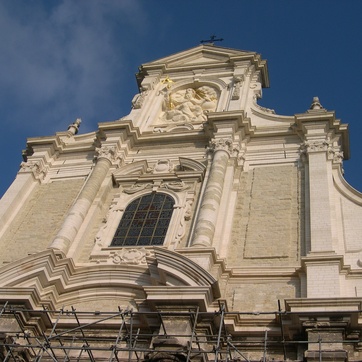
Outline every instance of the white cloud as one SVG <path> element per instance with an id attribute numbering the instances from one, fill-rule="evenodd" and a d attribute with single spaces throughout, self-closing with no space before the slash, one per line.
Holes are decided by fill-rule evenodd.
<path id="1" fill-rule="evenodd" d="M 26 119 L 43 126 L 64 122 L 68 124 L 80 115 L 91 120 L 103 121 L 102 114 L 110 114 L 110 108 L 115 107 L 119 96 L 116 91 L 124 72 L 127 50 L 122 52 L 123 47 L 129 47 L 131 34 L 138 31 L 142 10 L 137 0 L 111 0 L 105 1 L 97 0 L 31 1 L 13 0 L 0 3 L 0 42 L 1 56 L 0 88 L 2 121 L 13 125 L 20 125 Z M 126 37 L 126 41 L 122 44 L 122 36 Z M 54 126 L 54 130 L 64 130 Z"/>

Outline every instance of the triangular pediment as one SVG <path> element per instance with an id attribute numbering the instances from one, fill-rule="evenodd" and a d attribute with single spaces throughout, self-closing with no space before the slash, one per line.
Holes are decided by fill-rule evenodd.
<path id="1" fill-rule="evenodd" d="M 246 63 L 254 66 L 257 70 L 261 71 L 264 88 L 269 86 L 267 66 L 267 62 L 261 59 L 260 55 L 256 52 L 239 50 L 206 44 L 195 47 L 151 62 L 145 63 L 140 67 L 140 72 L 136 75 L 140 85 L 142 81 L 147 75 L 156 74 L 167 74 L 183 72 L 193 72 L 198 69 L 218 69 L 227 68 L 233 71 L 237 64 Z"/>
<path id="2" fill-rule="evenodd" d="M 165 65 L 169 68 L 191 65 L 192 66 L 205 64 L 220 63 L 225 63 L 229 62 L 230 58 L 239 56 L 252 55 L 256 53 L 250 52 L 237 50 L 229 48 L 218 47 L 211 45 L 201 45 L 175 54 L 144 64 L 143 65 L 145 68 L 158 66 L 161 65 Z"/>

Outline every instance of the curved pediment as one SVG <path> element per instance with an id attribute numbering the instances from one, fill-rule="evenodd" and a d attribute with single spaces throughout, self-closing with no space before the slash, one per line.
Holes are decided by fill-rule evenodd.
<path id="1" fill-rule="evenodd" d="M 148 178 L 150 182 L 157 178 L 162 179 L 166 176 L 171 176 L 174 178 L 184 178 L 195 177 L 194 173 L 200 177 L 202 177 L 206 167 L 202 163 L 188 158 L 180 157 L 177 163 L 168 159 L 161 159 L 153 164 L 150 164 L 145 160 L 130 163 L 122 167 L 112 174 L 113 179 L 116 184 L 126 181 L 135 182 L 141 177 L 143 182 L 147 182 Z M 189 174 L 191 170 L 193 174 Z"/>
<path id="2" fill-rule="evenodd" d="M 122 167 L 115 172 L 113 174 L 114 177 L 120 176 L 135 175 L 139 175 L 144 173 L 147 171 L 148 165 L 146 160 L 142 160 L 142 161 L 133 162 L 122 166 Z"/>
<path id="3" fill-rule="evenodd" d="M 2 268 L 0 276 L 0 287 L 15 299 L 20 301 L 28 298 L 32 295 L 36 295 L 37 299 L 32 301 L 33 307 L 39 307 L 45 302 L 55 309 L 65 306 L 77 305 L 84 301 L 90 304 L 94 303 L 98 306 L 97 301 L 102 300 L 104 309 L 108 306 L 114 309 L 114 303 L 119 303 L 123 305 L 134 305 L 140 302 L 146 303 L 154 287 L 158 290 L 173 290 L 179 299 L 183 294 L 194 295 L 197 290 L 198 295 L 203 294 L 202 304 L 211 303 L 219 296 L 217 282 L 209 273 L 192 261 L 177 253 L 161 248 L 149 248 L 147 264 L 143 265 L 125 264 L 84 265 L 76 266 L 71 258 L 58 259 L 53 250 L 49 249 L 25 258 Z M 26 295 L 20 294 L 16 297 L 18 289 L 30 291 Z"/>

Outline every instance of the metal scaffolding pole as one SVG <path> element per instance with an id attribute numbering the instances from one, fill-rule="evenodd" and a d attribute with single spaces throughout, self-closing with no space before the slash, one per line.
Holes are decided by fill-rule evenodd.
<path id="1" fill-rule="evenodd" d="M 72 307 L 72 311 L 79 327 L 84 341 L 87 348 L 86 350 L 91 361 L 94 362 L 95 362 L 95 360 L 92 352 L 90 348 L 90 346 L 82 328 L 77 315 L 75 311 L 74 307 Z"/>
<path id="2" fill-rule="evenodd" d="M 358 345 L 359 340 L 324 340 L 319 336 L 318 341 L 298 340 L 286 339 L 284 329 L 287 319 L 292 318 L 293 313 L 283 311 L 278 300 L 278 311 L 268 312 L 227 312 L 224 304 L 220 303 L 218 312 L 200 312 L 199 308 L 177 311 L 153 311 L 135 312 L 131 310 L 118 308 L 118 312 L 93 312 L 77 311 L 72 307 L 70 311 L 59 310 L 51 311 L 43 307 L 43 310 L 37 310 L 15 307 L 6 302 L 0 309 L 0 318 L 10 319 L 2 325 L 11 327 L 3 333 L 3 338 L 0 342 L 0 358 L 5 362 L 14 362 L 23 356 L 26 360 L 36 362 L 62 361 L 66 362 L 83 361 L 99 361 L 99 356 L 104 360 L 111 362 L 130 361 L 128 362 L 140 361 L 149 355 L 157 359 L 157 353 L 163 353 L 175 356 L 182 355 L 186 362 L 215 360 L 213 362 L 229 361 L 238 357 L 248 362 L 257 360 L 267 362 L 267 349 L 281 357 L 283 351 L 285 361 L 290 355 L 291 347 L 297 345 L 318 344 L 314 352 L 319 351 L 319 358 L 322 359 L 325 344 L 342 343 Z M 233 322 L 242 323 L 244 315 L 273 315 L 273 329 L 262 330 L 254 337 L 234 329 Z M 189 325 L 187 332 L 180 332 L 180 328 L 172 328 L 172 317 L 179 317 Z M 169 339 L 171 343 L 151 345 L 156 334 Z M 173 344 L 173 339 L 182 341 L 182 344 Z M 321 316 L 328 315 L 325 311 L 320 311 Z M 249 324 L 253 318 L 248 317 Z"/>
<path id="3" fill-rule="evenodd" d="M 195 315 L 190 311 L 190 318 L 192 325 L 192 330 L 189 344 L 188 349 L 187 357 L 186 362 L 189 362 L 192 349 L 193 341 L 196 334 L 196 327 L 198 318 L 199 308 L 200 307 L 197 307 Z M 200 350 L 200 347 L 199 348 Z"/>
<path id="4" fill-rule="evenodd" d="M 220 321 L 219 326 L 217 339 L 217 343 L 215 349 L 215 362 L 219 361 L 218 360 L 218 356 L 220 352 L 220 348 L 221 336 L 223 324 L 225 309 L 224 305 L 223 304 L 221 305 L 219 304 L 220 309 L 218 313 L 220 314 Z"/>

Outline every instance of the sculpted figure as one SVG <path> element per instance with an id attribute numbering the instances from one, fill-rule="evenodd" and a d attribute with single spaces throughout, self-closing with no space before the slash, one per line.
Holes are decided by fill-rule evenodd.
<path id="1" fill-rule="evenodd" d="M 203 86 L 196 89 L 188 88 L 185 90 L 180 90 L 172 94 L 168 95 L 168 100 L 165 112 L 162 119 L 165 121 L 172 121 L 177 123 L 200 122 L 206 121 L 206 117 L 205 112 L 213 111 L 216 109 L 217 97 L 215 90 L 207 86 Z"/>

